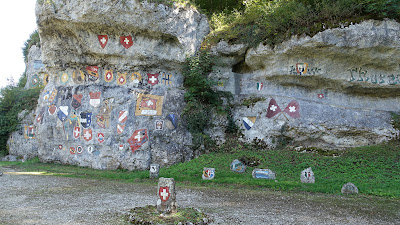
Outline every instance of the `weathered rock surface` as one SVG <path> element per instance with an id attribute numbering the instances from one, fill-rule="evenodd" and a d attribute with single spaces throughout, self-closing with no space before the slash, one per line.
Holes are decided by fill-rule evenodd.
<path id="1" fill-rule="evenodd" d="M 34 158 L 34 157 L 38 156 L 38 146 L 36 126 L 34 124 L 35 119 L 36 115 L 32 112 L 22 111 L 18 116 L 20 122 L 19 129 L 15 132 L 13 132 L 7 142 L 9 149 L 9 154 L 7 161 L 10 161 L 10 159 L 17 159 L 17 157 L 25 160 Z"/>
<path id="2" fill-rule="evenodd" d="M 156 163 L 162 166 L 174 164 L 193 158 L 190 133 L 178 122 L 184 105 L 183 96 L 183 78 L 179 70 L 186 57 L 195 53 L 209 30 L 207 18 L 192 9 L 172 8 L 161 5 L 133 0 L 123 1 L 67 1 L 56 0 L 54 1 L 38 1 L 36 11 L 42 50 L 41 58 L 46 66 L 45 71 L 48 75 L 48 83 L 41 94 L 36 115 L 44 109 L 45 113 L 41 122 L 35 122 L 39 158 L 46 162 L 57 162 L 101 169 L 148 169 L 151 163 Z"/>
<path id="3" fill-rule="evenodd" d="M 134 0 L 120 1 L 92 1 L 86 0 L 70 1 L 37 1 L 36 12 L 42 48 L 32 47 L 28 57 L 27 70 L 28 80 L 26 88 L 44 85 L 36 111 L 25 118 L 19 131 L 14 133 L 9 141 L 10 153 L 30 158 L 38 155 L 42 161 L 70 164 L 102 169 L 149 169 L 150 164 L 155 163 L 162 167 L 191 159 L 197 153 L 191 148 L 193 138 L 181 122 L 181 115 L 184 105 L 184 92 L 181 68 L 186 57 L 195 54 L 210 29 L 206 17 L 189 8 L 172 8 L 157 4 Z M 271 147 L 281 144 L 329 149 L 338 149 L 378 143 L 398 137 L 399 133 L 391 123 L 391 112 L 400 112 L 400 24 L 392 20 L 379 21 L 369 20 L 346 28 L 328 29 L 312 37 L 295 37 L 272 48 L 261 44 L 255 48 L 221 42 L 211 50 L 222 58 L 209 77 L 218 81 L 216 89 L 233 93 L 232 117 L 242 133 L 242 141 L 259 143 Z M 219 144 L 226 140 L 225 131 L 229 124 L 226 115 L 213 114 L 213 125 L 206 130 Z"/>
<path id="4" fill-rule="evenodd" d="M 400 112 L 400 24 L 392 20 L 378 21 L 370 20 L 344 28 L 329 29 L 319 33 L 313 37 L 295 37 L 272 48 L 261 44 L 257 47 L 248 49 L 242 56 L 242 61 L 238 62 L 238 54 L 244 46 L 230 46 L 225 43 L 214 47 L 214 53 L 223 57 L 223 63 L 211 77 L 223 81 L 224 85 L 218 89 L 234 93 L 236 106 L 233 110 L 234 117 L 244 136 L 243 140 L 250 141 L 257 139 L 272 147 L 279 142 L 327 149 L 338 149 L 379 143 L 396 137 L 399 133 L 391 124 L 391 112 Z M 209 131 L 214 136 L 221 137 L 219 130 Z"/>

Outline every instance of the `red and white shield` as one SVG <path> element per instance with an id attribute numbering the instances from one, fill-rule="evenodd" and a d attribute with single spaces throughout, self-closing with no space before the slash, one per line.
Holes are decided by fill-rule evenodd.
<path id="1" fill-rule="evenodd" d="M 132 36 L 128 35 L 130 36 L 120 36 L 120 42 L 126 49 L 130 48 L 133 44 Z"/>
<path id="2" fill-rule="evenodd" d="M 290 117 L 295 118 L 299 118 L 300 116 L 300 108 L 299 104 L 296 100 L 292 100 L 285 109 L 284 112 L 286 112 Z"/>
<path id="3" fill-rule="evenodd" d="M 168 200 L 170 196 L 169 187 L 167 186 L 165 187 L 160 187 L 159 190 L 159 196 L 162 202 L 164 202 L 168 201 Z"/>
<path id="4" fill-rule="evenodd" d="M 57 109 L 56 105 L 50 105 L 48 109 L 49 116 L 50 115 L 54 115 L 57 110 Z"/>
<path id="5" fill-rule="evenodd" d="M 108 42 L 108 36 L 106 35 L 98 35 L 98 39 L 100 44 L 103 49 L 104 49 Z"/>
<path id="6" fill-rule="evenodd" d="M 124 110 L 121 110 L 119 113 L 119 117 L 118 119 L 119 123 L 124 123 L 126 122 L 128 118 L 129 112 Z"/>
<path id="7" fill-rule="evenodd" d="M 90 128 L 86 129 L 83 129 L 83 137 L 85 141 L 89 141 L 92 140 L 92 129 Z"/>
<path id="8" fill-rule="evenodd" d="M 148 78 L 148 83 L 153 86 L 157 84 L 158 84 L 159 80 L 158 79 L 159 74 L 158 73 L 154 74 L 147 73 L 149 74 L 147 74 Z"/>
<path id="9" fill-rule="evenodd" d="M 101 92 L 89 92 L 90 98 L 90 105 L 96 108 L 96 107 L 100 106 L 100 102 Z"/>
<path id="10" fill-rule="evenodd" d="M 125 128 L 125 125 L 121 124 L 117 124 L 117 132 L 118 134 L 122 134 Z"/>
<path id="11" fill-rule="evenodd" d="M 117 76 L 117 84 L 120 85 L 125 85 L 127 81 L 126 76 L 127 78 L 127 73 L 119 73 L 118 71 Z"/>
<path id="12" fill-rule="evenodd" d="M 123 150 L 124 149 L 124 145 L 122 144 L 121 144 L 118 146 L 119 150 Z"/>
<path id="13" fill-rule="evenodd" d="M 98 141 L 100 144 L 104 142 L 105 141 L 105 137 L 104 133 L 99 133 L 97 134 L 98 140 Z"/>
<path id="14" fill-rule="evenodd" d="M 79 139 L 81 131 L 81 128 L 79 126 L 75 126 L 74 129 L 73 135 L 75 139 Z"/>
<path id="15" fill-rule="evenodd" d="M 104 79 L 106 82 L 110 82 L 112 81 L 114 77 L 113 72 L 112 70 L 106 70 L 104 75 Z"/>

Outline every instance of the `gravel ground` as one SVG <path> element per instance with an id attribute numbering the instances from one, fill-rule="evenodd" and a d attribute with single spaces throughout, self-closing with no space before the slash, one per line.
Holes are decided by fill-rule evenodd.
<path id="1" fill-rule="evenodd" d="M 10 168 L 0 168 L 4 174 L 0 177 L 0 224 L 126 224 L 123 218 L 131 208 L 148 205 L 156 205 L 156 187 L 118 181 L 85 179 L 50 176 L 44 176 L 39 174 L 18 172 Z M 276 192 L 267 190 L 260 191 L 231 189 L 190 188 L 177 186 L 177 199 L 178 207 L 194 207 L 203 211 L 213 220 L 212 224 L 337 224 L 400 224 L 400 201 L 374 197 L 358 196 L 325 195 L 321 194 Z"/>

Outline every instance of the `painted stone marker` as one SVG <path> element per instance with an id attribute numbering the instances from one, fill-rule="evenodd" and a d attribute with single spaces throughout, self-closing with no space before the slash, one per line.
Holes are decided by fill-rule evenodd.
<path id="1" fill-rule="evenodd" d="M 313 172 L 311 168 L 312 167 L 310 167 L 306 169 L 301 172 L 300 179 L 302 183 L 315 183 L 315 177 Z"/>
<path id="2" fill-rule="evenodd" d="M 241 162 L 237 159 L 236 159 L 231 163 L 230 167 L 232 171 L 236 172 L 241 173 L 245 172 L 246 168 L 246 166 Z"/>
<path id="3" fill-rule="evenodd" d="M 209 180 L 214 179 L 215 175 L 215 168 L 204 168 L 203 170 L 202 179 L 205 180 Z"/>
<path id="4" fill-rule="evenodd" d="M 160 165 L 158 164 L 151 164 L 150 167 L 150 178 L 158 178 L 159 176 Z"/>
<path id="5" fill-rule="evenodd" d="M 165 214 L 175 213 L 177 212 L 176 197 L 175 186 L 175 182 L 173 178 L 159 178 L 158 186 L 157 191 L 158 200 L 157 201 L 157 208 L 158 212 Z"/>
<path id="6" fill-rule="evenodd" d="M 349 182 L 347 183 L 342 186 L 341 193 L 344 194 L 357 194 L 359 193 L 358 189 L 353 183 Z"/>
<path id="7" fill-rule="evenodd" d="M 276 179 L 276 175 L 275 174 L 272 170 L 268 169 L 256 169 L 258 168 L 254 169 L 252 173 L 252 177 L 255 179 Z"/>

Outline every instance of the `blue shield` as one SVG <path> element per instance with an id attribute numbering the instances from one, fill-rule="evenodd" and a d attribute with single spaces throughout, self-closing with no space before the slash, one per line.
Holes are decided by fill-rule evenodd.
<path id="1" fill-rule="evenodd" d="M 91 126 L 92 118 L 92 113 L 90 112 L 81 112 L 80 114 L 81 120 L 80 118 L 80 122 L 82 126 L 82 127 L 87 128 Z"/>

